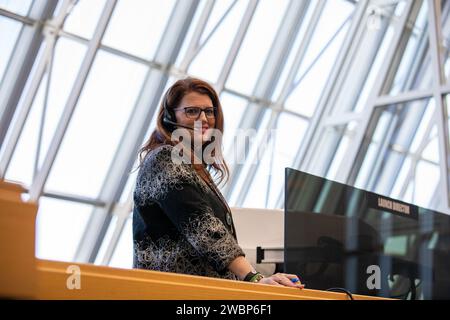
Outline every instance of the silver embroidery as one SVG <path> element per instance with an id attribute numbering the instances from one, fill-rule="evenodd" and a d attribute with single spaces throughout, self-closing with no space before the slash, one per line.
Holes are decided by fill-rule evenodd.
<path id="1" fill-rule="evenodd" d="M 228 265 L 237 257 L 244 254 L 242 250 L 231 235 L 227 231 L 222 222 L 209 211 L 204 211 L 192 217 L 183 227 L 182 233 L 185 237 L 181 236 L 179 240 L 175 241 L 166 236 L 160 238 L 155 242 L 148 237 L 144 240 L 134 242 L 134 251 L 136 264 L 135 267 L 140 268 L 168 272 L 172 272 L 223 278 L 237 280 L 237 277 L 229 270 L 221 274 L 215 270 L 225 270 Z"/>
<path id="2" fill-rule="evenodd" d="M 183 226 L 179 240 L 170 239 L 167 235 L 153 242 L 149 236 L 140 241 L 134 241 L 135 268 L 199 275 L 237 280 L 237 276 L 225 268 L 237 257 L 245 254 L 219 218 L 215 216 L 210 207 L 204 207 L 193 213 L 192 217 Z M 134 196 L 135 204 L 142 206 L 148 205 L 165 198 L 170 190 L 181 190 L 183 182 L 197 185 L 202 192 L 210 192 L 209 188 L 190 165 L 173 163 L 171 159 L 172 146 L 163 146 L 154 150 L 147 155 L 138 174 Z M 221 274 L 217 270 L 224 270 Z"/>
<path id="3" fill-rule="evenodd" d="M 182 190 L 182 183 L 196 184 L 204 193 L 209 190 L 205 182 L 200 178 L 191 165 L 187 164 L 176 164 L 172 161 L 171 156 L 172 146 L 165 145 L 155 149 L 147 155 L 138 173 L 134 195 L 136 205 L 143 206 L 164 198 L 170 190 Z"/>
<path id="4" fill-rule="evenodd" d="M 232 261 L 236 257 L 243 254 L 242 250 L 238 245 L 236 241 L 226 228 L 220 219 L 214 215 L 210 207 L 206 207 L 202 211 L 190 218 L 189 222 L 183 227 L 183 233 L 186 237 L 191 245 L 214 265 L 216 269 L 221 270 L 225 269 Z"/>
<path id="5" fill-rule="evenodd" d="M 177 241 L 172 240 L 167 235 L 154 242 L 148 238 L 144 240 L 134 242 L 135 263 L 134 268 L 186 274 L 197 275 L 235 280 L 238 280 L 235 274 L 227 270 L 224 274 L 220 274 L 210 265 L 203 259 L 199 255 L 191 245 L 183 238 Z"/>

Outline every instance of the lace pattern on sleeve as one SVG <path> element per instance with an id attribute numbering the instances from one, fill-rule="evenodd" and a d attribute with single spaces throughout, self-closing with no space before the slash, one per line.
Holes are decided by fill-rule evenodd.
<path id="1" fill-rule="evenodd" d="M 208 259 L 215 269 L 220 270 L 226 269 L 231 262 L 237 257 L 244 254 L 242 250 L 220 219 L 215 216 L 210 208 L 206 207 L 199 214 L 193 215 L 183 227 L 183 233 L 191 245 L 203 256 Z"/>
<path id="2" fill-rule="evenodd" d="M 224 273 L 219 273 L 203 259 L 193 247 L 183 238 L 177 241 L 170 239 L 167 235 L 154 242 L 149 238 L 139 241 L 134 242 L 135 268 L 159 271 L 196 275 L 235 280 L 239 280 L 235 274 L 228 270 Z"/>

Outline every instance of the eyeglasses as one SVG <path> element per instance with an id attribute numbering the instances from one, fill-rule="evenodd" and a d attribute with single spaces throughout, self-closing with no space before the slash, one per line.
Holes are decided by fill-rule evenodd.
<path id="1" fill-rule="evenodd" d="M 204 109 L 203 109 L 199 107 L 182 107 L 180 108 L 176 108 L 173 110 L 184 110 L 186 117 L 192 119 L 198 119 L 200 116 L 201 112 L 205 113 L 206 118 L 210 119 L 215 118 L 215 108 L 213 107 L 208 107 Z"/>

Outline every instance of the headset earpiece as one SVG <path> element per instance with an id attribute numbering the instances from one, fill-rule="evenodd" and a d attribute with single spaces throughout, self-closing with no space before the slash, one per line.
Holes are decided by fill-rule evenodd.
<path id="1" fill-rule="evenodd" d="M 177 121 L 174 121 L 174 118 L 168 108 L 166 99 L 164 97 L 164 111 L 163 122 L 168 130 L 171 132 L 175 130 L 175 126 L 172 124 Z"/>
<path id="2" fill-rule="evenodd" d="M 178 124 L 174 113 L 170 111 L 166 103 L 166 99 L 164 99 L 164 106 L 163 125 L 164 123 L 166 129 L 172 132 L 178 127 L 180 127 L 185 128 L 190 130 L 194 130 L 196 129 L 192 126 L 184 124 Z"/>

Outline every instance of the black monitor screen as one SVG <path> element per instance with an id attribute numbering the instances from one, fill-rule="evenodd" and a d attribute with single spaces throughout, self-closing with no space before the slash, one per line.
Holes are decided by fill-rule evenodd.
<path id="1" fill-rule="evenodd" d="M 285 204 L 285 233 L 284 272 L 298 275 L 308 288 L 313 289 L 326 290 L 332 288 L 343 288 L 353 293 L 358 294 L 406 299 L 450 299 L 450 216 L 414 205 L 292 169 L 286 167 Z"/>

